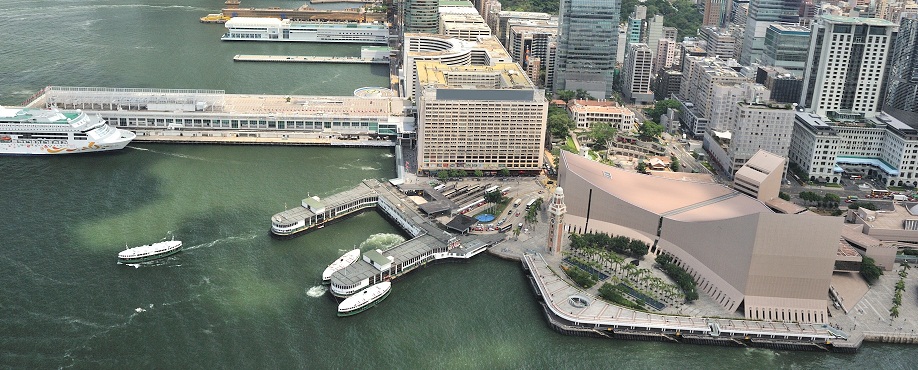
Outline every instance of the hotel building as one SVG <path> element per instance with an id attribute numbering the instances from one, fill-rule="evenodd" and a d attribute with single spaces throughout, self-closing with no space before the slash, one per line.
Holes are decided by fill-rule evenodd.
<path id="1" fill-rule="evenodd" d="M 534 174 L 541 169 L 548 103 L 542 90 L 537 90 L 521 68 L 515 63 L 498 63 L 492 66 L 448 65 L 439 62 L 418 61 L 416 65 L 417 73 L 416 88 L 418 115 L 418 144 L 417 151 L 419 172 L 429 174 L 448 169 L 479 170 L 493 172 L 505 168 L 515 173 Z"/>

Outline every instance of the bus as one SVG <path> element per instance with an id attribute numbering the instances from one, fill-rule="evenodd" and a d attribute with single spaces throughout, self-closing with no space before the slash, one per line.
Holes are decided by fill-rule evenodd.
<path id="1" fill-rule="evenodd" d="M 499 228 L 498 231 L 503 233 L 507 232 L 511 230 L 513 226 L 512 224 L 508 224 Z"/>
<path id="2" fill-rule="evenodd" d="M 534 199 L 530 200 L 527 204 L 525 208 L 527 210 L 529 210 L 533 205 L 536 201 L 535 197 Z"/>

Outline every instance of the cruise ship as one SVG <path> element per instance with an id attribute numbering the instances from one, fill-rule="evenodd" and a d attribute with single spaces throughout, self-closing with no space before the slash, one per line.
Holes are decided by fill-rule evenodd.
<path id="1" fill-rule="evenodd" d="M 349 43 L 374 44 L 388 44 L 389 30 L 385 25 L 380 24 L 345 22 L 306 22 L 292 21 L 288 19 L 266 18 L 234 17 L 224 23 L 227 31 L 220 39 L 224 41 L 275 41 L 308 42 Z"/>
<path id="2" fill-rule="evenodd" d="M 119 253 L 118 258 L 119 263 L 127 264 L 132 263 L 140 263 L 162 258 L 167 257 L 179 252 L 182 246 L 182 241 L 170 240 L 155 243 L 150 245 L 146 245 L 127 249 Z"/>
<path id="3" fill-rule="evenodd" d="M 331 275 L 340 270 L 354 263 L 359 258 L 361 253 L 359 249 L 355 249 L 346 253 L 341 257 L 331 264 L 324 270 L 322 280 L 324 285 L 330 283 Z"/>
<path id="4" fill-rule="evenodd" d="M 347 298 L 339 304 L 337 316 L 341 317 L 354 315 L 364 311 L 374 306 L 386 298 L 391 291 L 391 282 L 385 281 L 369 287 L 352 296 Z"/>
<path id="5" fill-rule="evenodd" d="M 122 149 L 135 138 L 135 133 L 111 127 L 100 117 L 91 117 L 81 111 L 62 111 L 55 109 L 5 108 L 0 105 L 0 154 L 55 154 L 84 153 Z"/>

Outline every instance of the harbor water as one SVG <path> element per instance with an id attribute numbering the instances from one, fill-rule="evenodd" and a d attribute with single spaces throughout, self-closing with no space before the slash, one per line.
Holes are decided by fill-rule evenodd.
<path id="1" fill-rule="evenodd" d="M 355 186 L 362 178 L 392 178 L 396 166 L 390 149 L 133 144 L 117 153 L 44 157 L 0 157 L 0 248 L 0 368 L 78 368 L 101 369 L 144 368 L 407 368 L 534 369 L 585 368 L 833 368 L 910 368 L 918 347 L 867 343 L 856 355 L 811 353 L 592 339 L 559 335 L 548 327 L 518 264 L 483 255 L 468 262 L 426 266 L 395 282 L 390 297 L 371 310 L 349 318 L 336 318 L 335 302 L 320 284 L 322 269 L 347 250 L 383 248 L 401 240 L 400 232 L 375 212 L 367 212 L 293 239 L 277 240 L 269 237 L 270 216 L 310 195 L 328 195 Z M 198 24 L 198 16 L 219 11 L 223 0 L 7 0 L 0 3 L 0 34 L 5 35 L 0 53 L 0 104 L 17 104 L 45 85 L 224 89 L 228 92 L 290 94 L 348 94 L 359 86 L 385 84 L 387 68 L 358 65 L 233 64 L 234 54 L 354 55 L 357 46 L 218 42 L 221 26 Z M 115 264 L 119 250 L 174 237 L 185 242 L 183 252 L 140 267 Z M 243 0 L 244 6 L 300 6 L 297 0 Z"/>

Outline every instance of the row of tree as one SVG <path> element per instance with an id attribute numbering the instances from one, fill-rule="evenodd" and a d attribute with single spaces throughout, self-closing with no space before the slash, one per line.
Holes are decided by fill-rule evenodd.
<path id="1" fill-rule="evenodd" d="M 655 260 L 660 267 L 669 277 L 673 279 L 682 290 L 687 301 L 693 301 L 699 298 L 697 291 L 696 283 L 690 274 L 688 274 L 685 270 L 674 263 L 672 257 L 666 254 L 660 254 Z"/>
<path id="2" fill-rule="evenodd" d="M 441 170 L 437 172 L 437 178 L 444 181 L 450 178 L 457 178 L 470 176 L 478 177 L 482 177 L 486 174 L 481 170 L 475 170 L 471 172 L 461 169 L 453 169 L 451 170 Z M 501 168 L 498 172 L 498 176 L 510 176 L 510 171 L 506 168 Z"/>
<path id="3" fill-rule="evenodd" d="M 799 198 L 803 200 L 807 204 L 814 204 L 820 208 L 838 208 L 839 204 L 841 200 L 839 196 L 831 193 L 826 193 L 823 197 L 811 191 L 803 191 L 798 194 Z"/>
<path id="4" fill-rule="evenodd" d="M 588 233 L 584 234 L 570 234 L 571 248 L 576 249 L 587 249 L 594 248 L 602 250 L 608 250 L 623 254 L 639 259 L 648 253 L 649 246 L 642 241 L 622 236 L 613 236 L 603 233 Z"/>
<path id="5" fill-rule="evenodd" d="M 604 283 L 599 289 L 600 296 L 604 299 L 615 304 L 639 310 L 646 310 L 642 302 L 635 302 L 626 298 L 620 288 L 610 283 Z"/>
<path id="6" fill-rule="evenodd" d="M 911 266 L 907 263 L 903 263 L 901 269 L 898 274 L 900 278 L 897 282 L 895 286 L 895 290 L 893 300 L 893 305 L 890 310 L 890 316 L 893 318 L 897 318 L 899 315 L 899 308 L 902 302 L 902 293 L 905 289 L 905 285 L 904 281 L 908 274 L 908 270 Z"/>
<path id="7" fill-rule="evenodd" d="M 585 289 L 587 289 L 595 285 L 597 281 L 593 275 L 576 266 L 562 266 L 562 270 L 579 286 Z"/>

